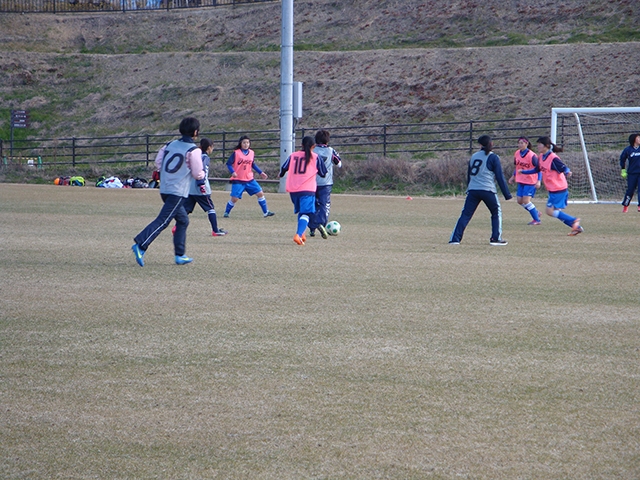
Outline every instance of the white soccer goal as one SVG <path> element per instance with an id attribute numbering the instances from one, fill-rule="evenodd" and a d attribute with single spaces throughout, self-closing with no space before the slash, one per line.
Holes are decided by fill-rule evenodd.
<path id="1" fill-rule="evenodd" d="M 553 108 L 551 122 L 551 141 L 557 145 L 563 147 L 564 152 L 557 154 L 572 171 L 572 178 L 568 181 L 572 202 L 611 203 L 621 202 L 626 189 L 626 181 L 620 177 L 619 157 L 622 151 L 628 145 L 628 138 L 631 133 L 640 133 L 640 107 L 610 108 Z"/>

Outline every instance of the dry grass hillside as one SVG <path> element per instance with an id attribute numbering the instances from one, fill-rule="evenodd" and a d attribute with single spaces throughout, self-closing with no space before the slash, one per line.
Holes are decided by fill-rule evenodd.
<path id="1" fill-rule="evenodd" d="M 545 1 L 456 0 L 403 1 L 316 1 L 295 3 L 295 80 L 304 82 L 304 127 L 364 124 L 530 117 L 549 114 L 551 106 L 613 106 L 638 105 L 640 74 L 636 66 L 640 56 L 640 36 L 631 29 L 634 8 L 631 0 L 604 2 L 593 0 L 554 2 Z M 53 15 L 45 14 L 0 14 L 0 137 L 7 139 L 10 107 L 31 110 L 33 136 L 72 136 L 174 131 L 178 118 L 194 113 L 210 130 L 278 128 L 281 3 L 274 3 L 180 11 Z"/>

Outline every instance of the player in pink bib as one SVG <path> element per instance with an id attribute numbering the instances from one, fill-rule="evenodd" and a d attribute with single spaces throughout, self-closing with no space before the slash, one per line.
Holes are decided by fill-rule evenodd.
<path id="1" fill-rule="evenodd" d="M 557 218 L 571 228 L 570 236 L 575 236 L 585 231 L 580 224 L 580 219 L 569 215 L 561 211 L 567 206 L 568 196 L 568 185 L 567 180 L 572 174 L 568 166 L 566 166 L 554 152 L 562 152 L 563 149 L 552 143 L 549 137 L 538 137 L 537 146 L 539 157 L 532 169 L 526 170 L 518 170 L 522 174 L 531 174 L 542 172 L 542 180 L 549 194 L 546 211 L 547 215 Z"/>
<path id="2" fill-rule="evenodd" d="M 239 140 L 238 144 L 229 158 L 226 164 L 231 176 L 231 190 L 230 199 L 225 208 L 224 217 L 228 218 L 237 201 L 241 198 L 245 191 L 251 196 L 256 195 L 264 217 L 269 217 L 275 215 L 267 208 L 267 202 L 261 187 L 255 179 L 253 171 L 259 174 L 262 179 L 267 179 L 268 175 L 257 166 L 254 161 L 255 153 L 250 148 L 251 141 L 248 136 L 242 136 Z"/>
<path id="3" fill-rule="evenodd" d="M 311 136 L 305 136 L 302 141 L 302 150 L 291 154 L 282 166 L 279 175 L 282 179 L 287 173 L 286 184 L 286 191 L 290 193 L 290 197 L 294 207 L 294 211 L 298 216 L 297 230 L 292 241 L 299 245 L 304 245 L 306 240 L 305 232 L 311 215 L 315 214 L 315 196 L 317 185 L 316 176 L 325 177 L 327 173 L 326 165 L 313 151 L 316 142 Z"/>
<path id="4" fill-rule="evenodd" d="M 531 151 L 532 145 L 526 137 L 520 137 L 518 141 L 518 149 L 514 154 L 514 163 L 515 167 L 513 175 L 509 180 L 510 184 L 517 182 L 517 194 L 516 192 L 517 203 L 530 213 L 532 220 L 528 225 L 540 225 L 540 220 L 539 213 L 535 206 L 531 201 L 541 184 L 542 173 L 526 174 L 520 173 L 520 170 L 528 170 L 534 168 L 534 159 L 537 163 L 537 156 Z"/>

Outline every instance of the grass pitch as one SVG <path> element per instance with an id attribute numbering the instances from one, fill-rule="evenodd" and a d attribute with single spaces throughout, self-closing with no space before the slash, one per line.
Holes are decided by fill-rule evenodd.
<path id="1" fill-rule="evenodd" d="M 204 211 L 195 211 L 188 231 L 187 254 L 196 258 L 192 265 L 174 265 L 170 230 L 163 232 L 146 253 L 144 269 L 137 266 L 130 249 L 133 237 L 158 214 L 161 203 L 157 191 L 1 184 L 0 195 L 0 478 L 241 478 L 288 479 L 311 478 L 640 478 L 640 312 L 637 277 L 640 261 L 638 212 L 622 215 L 620 205 L 570 205 L 566 212 L 582 217 L 586 233 L 568 238 L 568 228 L 547 216 L 540 227 L 527 227 L 528 214 L 513 201 L 503 202 L 505 247 L 489 247 L 489 212 L 481 205 L 459 246 L 446 244 L 464 199 L 445 199 L 333 195 L 332 218 L 342 223 L 342 234 L 325 240 L 315 236 L 302 248 L 292 242 L 296 221 L 287 194 L 266 194 L 275 217 L 263 219 L 255 198 L 245 197 L 221 224 L 231 234 L 213 239 Z M 229 195 L 219 190 L 212 197 L 221 213 Z"/>

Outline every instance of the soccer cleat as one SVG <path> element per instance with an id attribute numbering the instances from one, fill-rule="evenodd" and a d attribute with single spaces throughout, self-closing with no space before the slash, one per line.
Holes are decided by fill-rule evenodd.
<path id="1" fill-rule="evenodd" d="M 570 236 L 575 236 L 583 232 L 584 232 L 584 230 L 582 226 L 578 225 L 577 227 L 572 229 L 572 231 L 567 235 Z"/>
<path id="2" fill-rule="evenodd" d="M 638 207 L 638 211 L 640 214 L 640 204 Z"/>
<path id="3" fill-rule="evenodd" d="M 224 218 L 229 218 L 229 213 L 227 212 L 226 211 L 223 215 Z"/>
<path id="4" fill-rule="evenodd" d="M 229 232 L 222 229 L 218 229 L 218 231 L 216 232 L 212 232 L 212 236 L 216 237 L 221 236 L 225 236 Z"/>
<path id="5" fill-rule="evenodd" d="M 304 245 L 305 243 L 303 239 L 297 234 L 293 237 L 293 241 L 297 244 L 300 245 Z"/>
<path id="6" fill-rule="evenodd" d="M 622 213 L 627 213 L 628 211 L 628 206 L 623 206 Z"/>
<path id="7" fill-rule="evenodd" d="M 175 225 L 174 225 L 171 230 L 172 235 L 175 235 L 176 230 L 177 226 Z"/>
<path id="8" fill-rule="evenodd" d="M 315 237 L 315 230 L 310 230 L 309 236 L 311 237 Z"/>
<path id="9" fill-rule="evenodd" d="M 268 211 L 263 215 L 266 219 L 266 217 L 270 217 L 275 215 L 275 213 L 270 211 Z"/>
<path id="10" fill-rule="evenodd" d="M 490 241 L 490 245 L 495 246 L 504 246 L 508 244 L 508 242 L 507 241 L 502 239 L 498 240 L 491 239 Z"/>
<path id="11" fill-rule="evenodd" d="M 542 223 L 539 221 L 533 220 L 526 225 L 536 226 L 534 225 L 539 225 Z"/>
<path id="12" fill-rule="evenodd" d="M 572 236 L 578 235 L 578 234 L 583 232 L 584 230 L 580 225 L 580 218 L 576 218 L 572 225 L 572 231 L 567 235 Z"/>
<path id="13" fill-rule="evenodd" d="M 451 241 L 447 243 L 449 243 L 449 245 L 460 245 L 460 242 L 456 241 Z"/>
<path id="14" fill-rule="evenodd" d="M 323 239 L 327 239 L 328 237 L 328 233 L 326 229 L 323 225 L 320 225 L 319 224 L 318 229 Z"/>
<path id="15" fill-rule="evenodd" d="M 137 245 L 139 244 L 135 244 L 132 246 L 132 250 L 135 256 L 137 264 L 138 263 L 142 268 L 144 265 L 144 258 L 145 250 L 143 250 Z"/>
<path id="16" fill-rule="evenodd" d="M 305 242 L 306 244 L 306 235 L 303 233 L 301 236 L 301 238 L 304 244 Z"/>
<path id="17" fill-rule="evenodd" d="M 193 262 L 193 258 L 191 258 L 185 255 L 180 256 L 176 255 L 175 258 L 175 263 L 178 265 L 184 265 Z"/>

